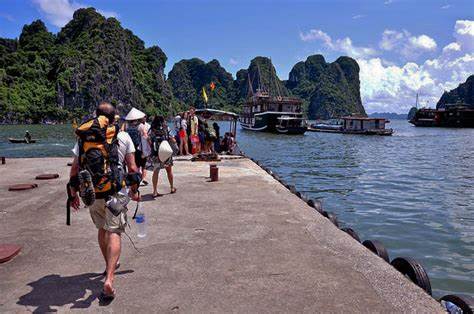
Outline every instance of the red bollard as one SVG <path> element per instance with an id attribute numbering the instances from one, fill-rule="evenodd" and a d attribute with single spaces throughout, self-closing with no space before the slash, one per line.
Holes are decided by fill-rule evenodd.
<path id="1" fill-rule="evenodd" d="M 210 165 L 210 176 L 211 182 L 219 181 L 218 180 L 218 169 L 217 165 Z"/>

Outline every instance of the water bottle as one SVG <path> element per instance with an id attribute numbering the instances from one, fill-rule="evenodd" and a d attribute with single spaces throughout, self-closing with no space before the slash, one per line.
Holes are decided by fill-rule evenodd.
<path id="1" fill-rule="evenodd" d="M 139 238 L 143 238 L 146 237 L 146 225 L 145 214 L 142 210 L 141 203 L 139 203 L 139 209 L 137 214 L 135 218 L 135 220 L 137 227 L 137 235 Z"/>

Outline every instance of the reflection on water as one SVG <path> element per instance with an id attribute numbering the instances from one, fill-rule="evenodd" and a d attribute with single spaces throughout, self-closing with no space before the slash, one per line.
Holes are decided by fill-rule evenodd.
<path id="1" fill-rule="evenodd" d="M 390 124 L 396 133 L 391 137 L 364 136 L 320 133 L 308 133 L 303 136 L 284 136 L 239 130 L 238 141 L 242 149 L 249 155 L 259 160 L 287 181 L 309 196 L 321 200 L 326 210 L 334 212 L 343 223 L 356 229 L 363 239 L 379 239 L 386 245 L 392 258 L 399 256 L 410 256 L 420 261 L 427 269 L 436 297 L 452 292 L 474 294 L 474 129 L 413 128 L 405 121 L 394 121 Z M 0 155 L 15 157 L 56 156 L 69 156 L 73 140 L 71 126 L 0 126 Z M 22 136 L 27 128 L 40 142 L 34 145 L 9 144 L 6 138 Z M 227 130 L 227 125 L 223 126 L 222 130 Z"/>

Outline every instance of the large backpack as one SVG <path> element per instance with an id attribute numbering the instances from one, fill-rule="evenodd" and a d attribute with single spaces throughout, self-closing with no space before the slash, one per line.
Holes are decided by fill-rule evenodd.
<path id="1" fill-rule="evenodd" d="M 86 170 L 90 173 L 94 187 L 95 194 L 95 198 L 100 199 L 114 194 L 122 188 L 124 183 L 124 172 L 119 165 L 118 144 L 117 136 L 119 131 L 118 125 L 110 124 L 108 118 L 104 116 L 100 116 L 84 123 L 75 130 L 78 137 L 79 155 L 79 165 L 81 170 Z"/>

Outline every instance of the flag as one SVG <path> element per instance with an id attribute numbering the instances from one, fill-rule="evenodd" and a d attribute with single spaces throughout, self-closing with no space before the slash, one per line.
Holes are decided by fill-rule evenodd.
<path id="1" fill-rule="evenodd" d="M 211 81 L 210 86 L 211 91 L 213 91 L 214 90 L 216 86 L 214 82 L 212 82 Z"/>
<path id="2" fill-rule="evenodd" d="M 208 101 L 208 97 L 204 87 L 202 87 L 202 95 L 205 102 L 206 104 Z"/>

